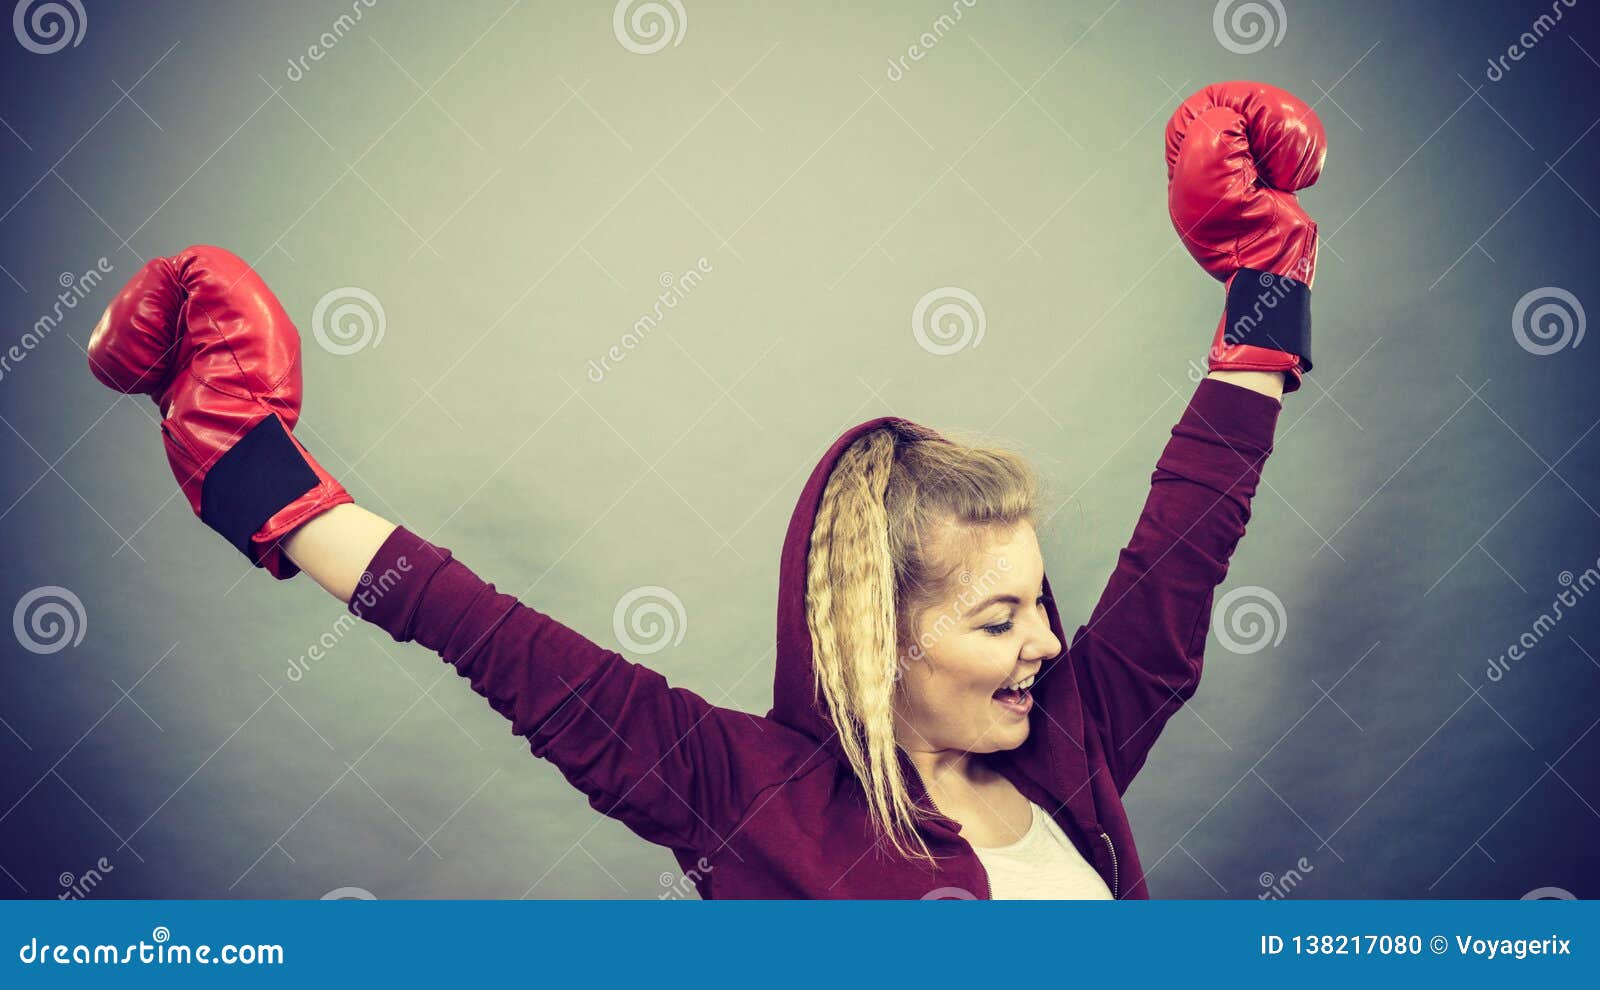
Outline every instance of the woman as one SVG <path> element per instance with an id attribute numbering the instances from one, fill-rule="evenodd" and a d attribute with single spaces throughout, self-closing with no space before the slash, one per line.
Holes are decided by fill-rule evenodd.
<path id="1" fill-rule="evenodd" d="M 1166 128 L 1170 211 L 1185 246 L 1228 291 L 1203 380 L 1160 457 L 1139 523 L 1090 619 L 1068 642 L 1049 589 L 1036 535 L 1036 486 L 1029 465 L 1010 452 L 955 443 L 905 419 L 875 418 L 840 435 L 812 472 L 791 518 L 780 564 L 774 708 L 763 718 L 714 706 L 488 585 L 449 552 L 360 507 L 293 437 L 300 401 L 298 334 L 271 292 L 242 260 L 218 248 L 198 247 L 148 263 L 109 306 L 88 347 L 92 371 L 110 387 L 156 397 L 171 466 L 197 515 L 279 579 L 303 570 L 367 622 L 436 651 L 604 813 L 672 851 L 703 897 L 1148 897 L 1121 798 L 1167 720 L 1196 690 L 1213 591 L 1244 529 L 1284 394 L 1309 370 L 1309 287 L 1315 268 L 1316 228 L 1292 195 L 1319 176 L 1326 138 L 1310 107 L 1272 86 L 1244 82 L 1211 85 L 1185 101 Z"/>

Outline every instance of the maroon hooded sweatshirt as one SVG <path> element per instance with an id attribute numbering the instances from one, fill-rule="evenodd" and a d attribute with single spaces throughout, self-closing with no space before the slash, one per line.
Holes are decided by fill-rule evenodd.
<path id="1" fill-rule="evenodd" d="M 621 821 L 644 839 L 669 847 L 704 898 L 869 898 L 990 897 L 988 877 L 957 822 L 939 813 L 903 751 L 899 760 L 915 801 L 930 816 L 921 831 L 939 865 L 897 857 L 874 833 L 864 794 L 825 712 L 814 703 L 812 651 L 804 604 L 807 549 L 825 483 L 841 452 L 862 433 L 892 420 L 880 417 L 840 435 L 811 473 L 791 518 L 780 562 L 774 708 L 764 717 L 716 706 L 487 584 L 445 550 L 399 527 L 376 552 L 349 609 L 402 642 L 415 641 L 437 652 L 530 742 L 532 754 L 552 761 L 600 812 Z M 1049 813 L 1119 899 L 1150 896 L 1121 799 L 1166 722 L 1197 689 L 1213 596 L 1247 523 L 1262 464 L 1270 453 L 1280 402 L 1241 387 L 1206 378 L 1201 382 L 1160 457 L 1136 528 L 1088 621 L 1067 641 L 1053 599 L 1047 605 L 1052 629 L 1068 648 L 1043 666 L 1034 686 L 1029 738 L 1020 748 L 981 757 Z"/>

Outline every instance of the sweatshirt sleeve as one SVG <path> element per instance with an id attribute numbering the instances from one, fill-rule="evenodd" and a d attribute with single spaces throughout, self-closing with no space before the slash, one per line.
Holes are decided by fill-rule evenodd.
<path id="1" fill-rule="evenodd" d="M 550 760 L 598 811 L 622 822 L 646 840 L 678 850 L 710 853 L 723 845 L 751 800 L 764 787 L 785 777 L 814 746 L 800 750 L 799 734 L 773 721 L 712 705 L 693 692 L 669 686 L 662 675 L 601 646 L 487 583 L 442 548 L 399 526 L 374 555 L 348 608 L 354 615 L 380 627 L 398 642 L 414 641 L 439 654 L 529 742 L 533 755 Z"/>
<path id="2" fill-rule="evenodd" d="M 1124 793 L 1171 715 L 1194 694 L 1200 677 L 1214 590 L 1226 577 L 1229 560 L 1246 527 L 1263 463 L 1270 453 L 1281 404 L 1270 396 L 1214 379 L 1203 379 L 1174 429 L 1153 473 L 1151 488 L 1132 535 L 1087 623 L 1076 631 L 1069 649 L 1089 731 L 1099 733 L 1117 792 Z"/>

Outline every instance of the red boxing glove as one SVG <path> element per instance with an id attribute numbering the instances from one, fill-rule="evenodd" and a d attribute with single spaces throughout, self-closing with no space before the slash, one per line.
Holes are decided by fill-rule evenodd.
<path id="1" fill-rule="evenodd" d="M 299 337 L 295 327 L 265 282 L 241 259 L 220 247 L 194 246 L 171 258 L 153 258 L 125 285 L 103 314 L 87 347 L 91 372 L 105 385 L 120 392 L 150 394 L 163 414 L 162 430 L 169 463 L 195 514 L 278 580 L 292 577 L 299 569 L 283 554 L 279 541 L 297 527 L 330 507 L 354 500 L 309 454 L 290 433 L 298 418 L 302 395 Z"/>
<path id="2" fill-rule="evenodd" d="M 1227 303 L 1209 355 L 1209 368 L 1285 372 L 1285 392 L 1298 390 L 1302 373 L 1311 371 L 1309 294 L 1316 267 L 1317 225 L 1300 206 L 1294 191 L 1312 185 L 1320 175 L 1326 156 L 1326 137 L 1322 123 L 1311 108 L 1292 94 L 1264 83 L 1237 81 L 1209 85 L 1186 99 L 1167 124 L 1165 145 L 1169 184 L 1169 213 L 1184 245 L 1206 271 L 1226 284 Z"/>

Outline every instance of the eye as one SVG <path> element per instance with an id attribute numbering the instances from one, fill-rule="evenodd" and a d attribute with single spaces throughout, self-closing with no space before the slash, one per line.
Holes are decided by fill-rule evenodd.
<path id="1" fill-rule="evenodd" d="M 1000 636 L 1009 632 L 1013 627 L 1013 622 L 1009 620 L 1003 622 L 980 627 L 987 633 L 994 636 Z"/>

